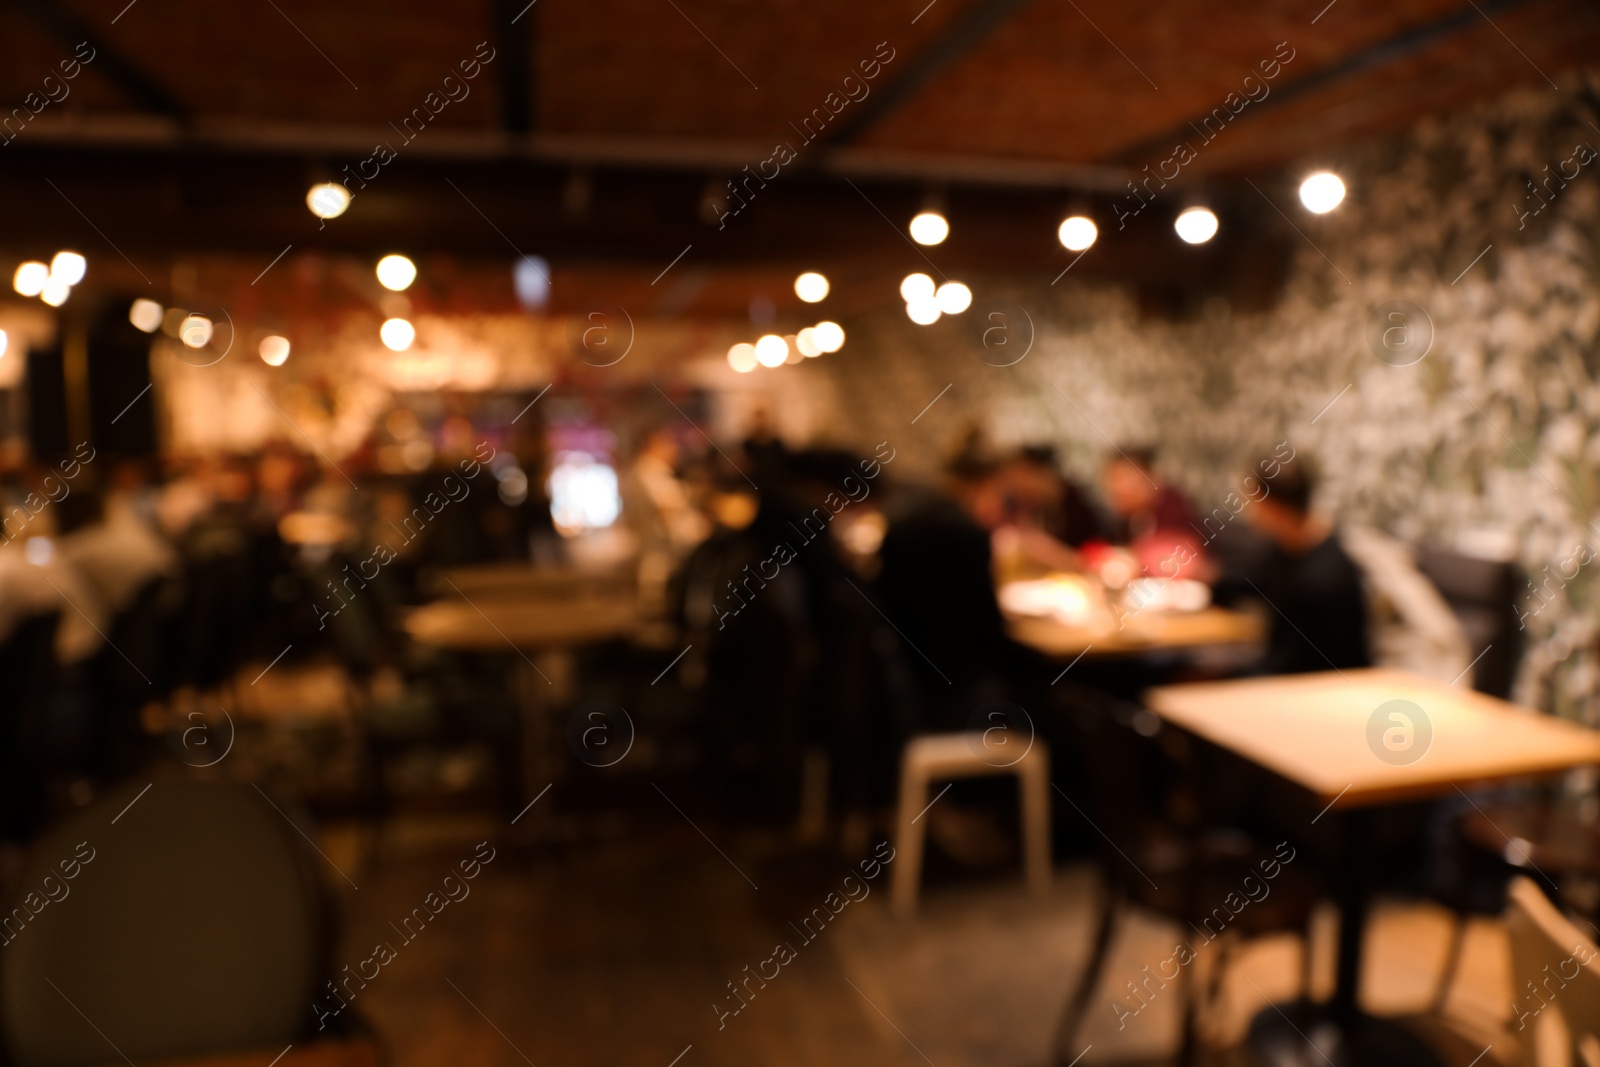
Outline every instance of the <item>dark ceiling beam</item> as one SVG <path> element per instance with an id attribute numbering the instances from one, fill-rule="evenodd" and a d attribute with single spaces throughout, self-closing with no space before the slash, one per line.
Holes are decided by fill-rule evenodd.
<path id="1" fill-rule="evenodd" d="M 818 148 L 823 149 L 851 144 L 874 126 L 880 123 L 934 78 L 972 51 L 1029 0 L 978 0 L 964 12 L 928 47 L 911 59 L 898 78 L 870 95 L 845 121 L 833 127 L 819 139 Z"/>
<path id="2" fill-rule="evenodd" d="M 525 135 L 533 131 L 536 111 L 534 64 L 534 23 L 536 0 L 493 0 L 494 16 L 494 45 L 499 53 L 497 58 L 500 99 L 500 114 L 502 125 L 506 132 L 517 135 Z"/>
<path id="3" fill-rule="evenodd" d="M 101 73 L 131 101 L 146 111 L 185 125 L 189 120 L 188 110 L 162 86 L 108 43 L 64 6 L 52 0 L 15 0 L 15 6 L 26 13 L 34 22 L 69 49 L 73 49 L 86 42 L 93 51 L 92 68 Z"/>
<path id="4" fill-rule="evenodd" d="M 1481 4 L 1469 1 L 1469 6 L 1452 14 L 1399 34 L 1353 54 L 1306 77 L 1271 91 L 1269 95 L 1249 107 L 1237 117 L 1256 117 L 1266 111 L 1329 88 L 1354 76 L 1395 63 L 1478 23 L 1488 26 L 1490 15 L 1524 5 L 1529 0 L 1490 0 Z M 1132 165 L 1171 151 L 1178 144 L 1196 135 L 1202 121 L 1213 113 L 1208 111 L 1157 136 L 1146 139 L 1117 153 L 1105 162 L 1109 165 Z"/>

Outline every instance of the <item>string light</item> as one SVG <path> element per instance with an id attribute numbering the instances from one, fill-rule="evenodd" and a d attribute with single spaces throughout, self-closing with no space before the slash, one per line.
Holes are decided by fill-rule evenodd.
<path id="1" fill-rule="evenodd" d="M 1192 207 L 1180 214 L 1175 222 L 1175 229 L 1181 239 L 1190 244 L 1200 244 L 1210 240 L 1218 231 L 1218 220 L 1214 213 L 1204 207 Z"/>
<path id="2" fill-rule="evenodd" d="M 825 299 L 830 290 L 830 284 L 825 276 L 817 272 L 806 272 L 798 275 L 793 286 L 797 296 L 803 301 L 809 303 L 817 303 Z"/>

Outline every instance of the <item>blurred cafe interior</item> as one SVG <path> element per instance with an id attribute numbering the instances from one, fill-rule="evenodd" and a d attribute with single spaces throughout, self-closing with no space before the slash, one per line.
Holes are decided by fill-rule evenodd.
<path id="1" fill-rule="evenodd" d="M 469 0 L 463 4 L 24 0 L 0 4 L 0 808 L 0 1064 L 19 1067 L 781 1066 L 1600 1065 L 1600 9 L 1579 0 L 1160 0 L 945 0 L 749 5 L 723 0 Z"/>

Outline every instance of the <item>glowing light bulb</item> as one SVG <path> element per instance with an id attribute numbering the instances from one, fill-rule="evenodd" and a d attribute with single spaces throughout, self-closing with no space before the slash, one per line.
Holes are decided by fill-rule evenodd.
<path id="1" fill-rule="evenodd" d="M 50 266 L 50 276 L 59 279 L 69 286 L 74 285 L 82 280 L 86 272 L 86 259 L 81 254 L 71 251 L 59 251 L 52 259 Z"/>
<path id="2" fill-rule="evenodd" d="M 930 211 L 920 213 L 910 221 L 909 230 L 912 239 L 918 243 L 927 246 L 938 245 L 946 239 L 949 233 L 949 224 L 942 214 Z"/>
<path id="3" fill-rule="evenodd" d="M 259 346 L 259 353 L 262 360 L 270 366 L 280 366 L 284 364 L 289 356 L 291 348 L 290 342 L 284 337 L 277 335 L 270 335 L 262 339 Z"/>
<path id="4" fill-rule="evenodd" d="M 417 275 L 417 268 L 407 256 L 396 254 L 389 254 L 380 259 L 376 266 L 376 275 L 381 284 L 392 291 L 403 291 L 413 283 Z"/>
<path id="5" fill-rule="evenodd" d="M 8 336 L 5 330 L 0 330 L 0 357 L 3 357 L 8 347 Z"/>
<path id="6" fill-rule="evenodd" d="M 1338 207 L 1345 197 L 1347 189 L 1342 181 L 1335 173 L 1325 171 L 1312 174 L 1305 178 L 1299 189 L 1299 196 L 1306 209 L 1317 214 L 1324 214 Z"/>
<path id="7" fill-rule="evenodd" d="M 183 319 L 179 327 L 179 339 L 186 346 L 192 349 L 202 348 L 210 341 L 214 328 L 212 321 L 204 315 L 190 314 Z"/>
<path id="8" fill-rule="evenodd" d="M 330 219 L 342 215 L 347 209 L 351 200 L 351 195 L 345 187 L 336 183 L 327 182 L 313 185 L 306 195 L 306 204 L 313 214 L 322 219 Z"/>
<path id="9" fill-rule="evenodd" d="M 911 321 L 919 325 L 929 325 L 937 321 L 942 315 L 937 299 L 933 297 L 928 297 L 906 302 L 906 312 Z"/>
<path id="10" fill-rule="evenodd" d="M 909 303 L 915 300 L 932 298 L 935 293 L 935 283 L 929 275 L 919 272 L 908 275 L 902 280 L 899 290 L 902 299 Z"/>
<path id="11" fill-rule="evenodd" d="M 964 311 L 972 304 L 972 294 L 970 288 L 960 282 L 948 282 L 939 287 L 935 294 L 935 301 L 940 311 L 946 314 L 958 314 Z"/>
<path id="12" fill-rule="evenodd" d="M 1070 251 L 1084 251 L 1095 243 L 1098 233 L 1097 227 L 1093 221 L 1083 216 L 1072 216 L 1062 221 L 1058 229 L 1058 239 L 1063 246 Z"/>
<path id="13" fill-rule="evenodd" d="M 733 370 L 740 373 L 748 373 L 755 370 L 759 363 L 755 345 L 748 343 L 742 342 L 734 345 L 730 348 L 727 354 L 728 363 Z"/>
<path id="14" fill-rule="evenodd" d="M 1175 229 L 1181 239 L 1190 244 L 1200 244 L 1210 240 L 1218 231 L 1218 220 L 1214 213 L 1203 207 L 1194 207 L 1186 210 L 1178 216 L 1175 222 Z"/>
<path id="15" fill-rule="evenodd" d="M 48 266 L 41 262 L 29 261 L 18 266 L 14 274 L 13 287 L 18 294 L 27 297 L 35 297 L 41 294 L 50 274 Z"/>
<path id="16" fill-rule="evenodd" d="M 817 346 L 823 353 L 835 353 L 841 349 L 845 341 L 845 333 L 842 327 L 834 322 L 825 320 L 815 325 L 813 337 Z"/>
<path id="17" fill-rule="evenodd" d="M 380 337 L 384 345 L 393 351 L 404 351 L 410 348 L 415 338 L 415 327 L 405 318 L 390 318 L 384 322 L 380 328 Z"/>
<path id="18" fill-rule="evenodd" d="M 797 296 L 803 301 L 809 303 L 816 303 L 822 301 L 828 294 L 830 290 L 830 284 L 825 276 L 816 272 L 804 272 L 795 279 L 794 288 Z"/>
<path id="19" fill-rule="evenodd" d="M 805 357 L 816 357 L 822 355 L 822 350 L 816 342 L 816 327 L 803 327 L 795 336 L 795 348 Z"/>
<path id="20" fill-rule="evenodd" d="M 142 332 L 153 333 L 161 328 L 166 310 L 157 302 L 144 298 L 133 300 L 129 310 L 129 322 Z"/>
<path id="21" fill-rule="evenodd" d="M 788 357 L 789 352 L 787 343 L 781 336 L 773 334 L 767 334 L 758 339 L 755 346 L 756 357 L 761 366 L 774 367 L 782 365 Z"/>
<path id="22" fill-rule="evenodd" d="M 70 294 L 71 288 L 70 284 L 58 278 L 50 277 L 46 281 L 39 295 L 41 300 L 49 306 L 58 307 L 65 303 Z"/>

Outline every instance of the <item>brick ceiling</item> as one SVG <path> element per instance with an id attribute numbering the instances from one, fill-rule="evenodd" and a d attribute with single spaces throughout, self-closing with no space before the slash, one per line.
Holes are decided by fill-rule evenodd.
<path id="1" fill-rule="evenodd" d="M 1218 184 L 1314 160 L 1338 144 L 1404 129 L 1423 115 L 1567 75 L 1600 52 L 1600 7 L 1591 0 L 992 0 L 502 0 L 229 0 L 0 0 L 0 102 L 9 110 L 56 84 L 45 80 L 87 38 L 97 56 L 0 154 L 0 197 L 36 205 L 0 229 L 0 251 L 33 255 L 80 231 L 82 244 L 114 242 L 126 261 L 181 252 L 237 254 L 254 269 L 293 239 L 299 253 L 361 254 L 393 248 L 499 261 L 524 250 L 627 268 L 642 287 L 691 242 L 690 270 L 758 269 L 780 278 L 793 262 L 896 273 L 917 260 L 895 227 L 931 191 L 968 214 L 940 256 L 965 270 L 1021 265 L 1054 273 L 1065 263 L 1052 226 L 1070 196 L 1107 195 L 1239 92 L 1264 61 L 1280 60 L 1265 100 L 1250 104 L 1184 173 L 1183 181 Z M 339 224 L 318 230 L 301 202 L 308 176 L 358 162 L 445 82 L 463 61 L 493 49 L 494 57 Z M 877 57 L 866 98 L 847 104 L 756 211 L 713 239 L 696 211 L 700 190 L 768 157 L 778 141 L 802 147 L 796 127 Z M 1087 260 L 1080 277 L 1102 269 L 1147 281 L 1171 259 L 1165 221 Z M 590 178 L 599 210 L 573 210 L 565 183 Z"/>

